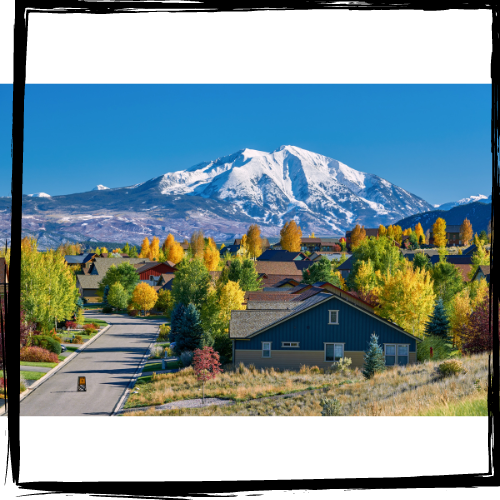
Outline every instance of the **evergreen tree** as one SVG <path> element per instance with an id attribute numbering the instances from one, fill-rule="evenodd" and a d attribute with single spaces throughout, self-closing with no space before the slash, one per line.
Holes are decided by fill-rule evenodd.
<path id="1" fill-rule="evenodd" d="M 454 297 L 458 293 L 463 289 L 464 285 L 460 271 L 452 264 L 445 261 L 437 263 L 431 271 L 431 275 L 434 285 L 434 291 L 437 296 L 441 298 L 446 309 L 450 307 Z"/>
<path id="2" fill-rule="evenodd" d="M 169 340 L 172 344 L 172 342 L 177 342 L 177 338 L 179 329 L 183 319 L 186 307 L 183 303 L 177 302 L 174 306 L 170 317 L 171 323 L 171 329 L 169 335 Z"/>
<path id="3" fill-rule="evenodd" d="M 200 318 L 200 314 L 195 305 L 190 303 L 184 310 L 184 313 L 176 326 L 175 340 L 176 344 L 174 350 L 179 355 L 184 351 L 193 351 L 199 348 L 204 344 L 206 345 L 206 339 L 204 339 L 203 331 Z"/>
<path id="4" fill-rule="evenodd" d="M 259 277 L 257 271 L 256 271 L 254 262 L 248 259 L 244 259 L 241 266 L 241 270 L 239 280 L 239 285 L 242 291 L 257 291 L 261 289 L 262 285 L 262 281 Z"/>
<path id="5" fill-rule="evenodd" d="M 369 347 L 368 351 L 364 354 L 364 361 L 363 374 L 366 379 L 370 379 L 375 373 L 381 372 L 385 370 L 385 359 L 384 354 L 382 348 L 378 343 L 378 337 L 374 332 L 370 338 Z"/>
<path id="6" fill-rule="evenodd" d="M 444 307 L 442 299 L 441 298 L 436 301 L 434 311 L 430 318 L 429 322 L 426 325 L 425 331 L 426 335 L 432 335 L 440 337 L 449 340 L 450 323 Z"/>
<path id="7" fill-rule="evenodd" d="M 108 305 L 108 298 L 109 289 L 110 289 L 109 285 L 105 285 L 103 291 L 103 304 L 104 306 Z"/>

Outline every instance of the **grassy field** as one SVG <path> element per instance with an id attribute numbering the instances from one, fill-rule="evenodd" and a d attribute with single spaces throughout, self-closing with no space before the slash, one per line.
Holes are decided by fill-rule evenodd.
<path id="1" fill-rule="evenodd" d="M 22 366 L 32 366 L 47 367 L 52 368 L 56 366 L 57 366 L 58 363 L 44 362 L 35 362 L 21 361 L 20 364 Z"/>
<path id="2" fill-rule="evenodd" d="M 320 415 L 322 409 L 319 403 L 322 398 L 337 398 L 341 404 L 341 416 L 404 416 L 454 414 L 465 414 L 468 408 L 476 414 L 481 411 L 479 400 L 486 397 L 487 379 L 487 353 L 462 359 L 466 373 L 443 378 L 436 370 L 439 363 L 433 362 L 391 368 L 367 381 L 357 369 L 348 375 L 317 373 L 307 369 L 296 372 L 238 368 L 233 372 L 225 372 L 216 379 L 207 383 L 205 387 L 205 396 L 232 399 L 238 403 L 230 406 L 212 406 L 196 409 L 181 409 L 177 410 L 134 412 L 134 415 L 251 415 L 309 416 Z M 161 374 L 137 387 L 140 392 L 131 395 L 125 407 L 135 407 L 163 404 L 167 402 L 201 397 L 200 385 L 196 380 L 191 367 L 172 374 Z M 255 400 L 259 397 L 291 393 L 308 389 L 315 389 L 293 397 Z"/>
<path id="3" fill-rule="evenodd" d="M 109 325 L 106 321 L 98 319 L 85 319 L 84 324 L 94 324 L 100 327 L 104 327 Z"/>
<path id="4" fill-rule="evenodd" d="M 458 403 L 446 404 L 437 406 L 427 411 L 419 413 L 419 416 L 488 416 L 487 401 L 487 396 L 484 391 L 477 394 L 473 394 Z"/>
<path id="5" fill-rule="evenodd" d="M 143 372 L 147 372 L 160 371 L 162 370 L 162 364 L 163 363 L 154 361 L 155 362 L 150 362 L 145 364 L 143 371 Z M 173 361 L 168 361 L 166 369 L 175 369 L 180 367 L 179 364 L 181 362 Z"/>

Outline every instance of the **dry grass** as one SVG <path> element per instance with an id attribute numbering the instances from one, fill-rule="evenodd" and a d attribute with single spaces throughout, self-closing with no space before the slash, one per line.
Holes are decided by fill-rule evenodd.
<path id="1" fill-rule="evenodd" d="M 272 368 L 268 369 L 257 369 L 253 367 L 248 368 L 241 366 L 232 371 L 225 371 L 214 380 L 207 382 L 205 386 L 205 397 L 214 397 L 234 400 L 239 402 L 268 396 L 297 392 L 309 389 L 334 386 L 345 381 L 350 377 L 363 379 L 359 371 L 354 371 L 349 375 L 326 373 L 322 370 L 304 367 L 298 372 L 294 371 L 279 371 Z M 201 394 L 201 385 L 196 379 L 193 369 L 189 367 L 173 373 L 155 375 L 149 383 L 135 386 L 139 393 L 131 395 L 124 408 L 166 404 L 172 401 L 198 398 Z"/>
<path id="2" fill-rule="evenodd" d="M 342 404 L 342 416 L 412 416 L 433 413 L 439 408 L 456 406 L 464 401 L 477 399 L 478 394 L 484 397 L 487 386 L 487 353 L 462 359 L 466 373 L 444 377 L 436 371 L 439 362 L 425 362 L 421 364 L 392 368 L 368 381 L 356 373 L 349 378 L 338 375 L 289 372 L 276 372 L 272 375 L 267 371 L 250 370 L 246 373 L 224 373 L 216 383 L 211 383 L 209 397 L 231 397 L 236 400 L 260 397 L 272 391 L 276 394 L 302 390 L 316 386 L 316 390 L 300 395 L 283 398 L 271 398 L 253 401 L 247 400 L 228 406 L 215 406 L 158 411 L 150 410 L 130 414 L 135 416 L 146 415 L 185 416 L 189 415 L 236 416 L 314 416 L 322 414 L 319 402 L 322 397 L 336 397 Z M 164 404 L 165 396 L 180 399 L 200 397 L 192 370 L 183 370 L 158 381 L 154 392 L 155 402 L 146 404 Z M 160 386 L 168 380 L 167 385 Z"/>

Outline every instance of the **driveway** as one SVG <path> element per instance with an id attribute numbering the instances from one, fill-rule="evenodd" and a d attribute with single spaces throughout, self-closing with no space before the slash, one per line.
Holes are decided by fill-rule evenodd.
<path id="1" fill-rule="evenodd" d="M 88 415 L 109 416 L 124 393 L 142 360 L 151 342 L 155 340 L 158 332 L 158 326 L 165 320 L 149 320 L 129 316 L 88 313 L 86 317 L 106 320 L 112 326 L 94 342 L 86 348 L 59 371 L 36 389 L 20 403 L 20 416 L 83 416 Z M 78 376 L 86 376 L 87 392 L 76 392 Z"/>

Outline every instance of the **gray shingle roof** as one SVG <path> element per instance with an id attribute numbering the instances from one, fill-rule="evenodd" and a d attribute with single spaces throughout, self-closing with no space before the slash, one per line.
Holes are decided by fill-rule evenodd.
<path id="1" fill-rule="evenodd" d="M 99 284 L 103 277 L 104 276 L 98 275 L 77 275 L 76 277 L 78 283 L 82 289 L 97 289 L 99 288 Z"/>
<path id="2" fill-rule="evenodd" d="M 247 310 L 290 310 L 296 308 L 298 305 L 298 303 L 293 301 L 289 302 L 262 301 L 249 301 L 247 304 Z"/>
<path id="3" fill-rule="evenodd" d="M 291 312 L 288 310 L 249 310 L 241 311 L 237 311 L 231 311 L 230 330 L 230 338 L 245 338 L 268 325 L 273 323 L 286 316 Z"/>
<path id="4" fill-rule="evenodd" d="M 104 276 L 109 268 L 113 265 L 117 266 L 123 263 L 128 263 L 132 265 L 143 264 L 151 261 L 147 258 L 104 258 L 102 259 L 96 259 L 94 263 L 94 270 L 93 272 L 97 271 L 97 274 Z"/>

